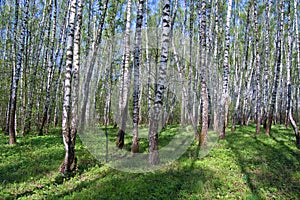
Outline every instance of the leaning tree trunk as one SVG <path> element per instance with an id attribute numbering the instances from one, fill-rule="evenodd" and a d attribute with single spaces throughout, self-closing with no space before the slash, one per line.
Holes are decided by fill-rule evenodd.
<path id="1" fill-rule="evenodd" d="M 271 127 L 273 119 L 274 109 L 275 109 L 276 99 L 278 87 L 278 82 L 280 69 L 281 63 L 281 51 L 282 47 L 281 46 L 282 44 L 281 39 L 282 41 L 282 37 L 284 18 L 284 11 L 283 0 L 281 0 L 279 8 L 280 8 L 280 12 L 281 12 L 279 21 L 277 33 L 276 50 L 276 65 L 274 81 L 273 86 L 272 96 L 269 113 L 268 114 L 268 122 L 265 133 L 268 135 L 270 135 Z"/>
<path id="2" fill-rule="evenodd" d="M 89 116 L 88 109 L 89 111 L 90 103 L 89 104 L 88 99 L 90 92 L 91 78 L 93 73 L 94 67 L 99 49 L 101 43 L 105 19 L 108 7 L 108 4 L 109 0 L 105 0 L 103 4 L 102 13 L 100 19 L 99 26 L 96 32 L 97 34 L 94 42 L 90 49 L 91 59 L 87 59 L 85 63 L 85 67 L 87 68 L 87 74 L 83 77 L 85 77 L 83 89 L 84 90 L 84 94 L 82 102 L 81 113 L 80 119 L 81 118 L 79 129 L 84 130 L 85 123 L 89 122 L 85 119 Z"/>
<path id="3" fill-rule="evenodd" d="M 225 48 L 224 53 L 223 72 L 223 88 L 222 99 L 221 118 L 222 122 L 220 132 L 220 139 L 224 139 L 225 137 L 226 119 L 227 119 L 226 114 L 227 116 L 227 110 L 229 102 L 228 84 L 229 80 L 229 54 L 230 34 L 230 28 L 231 14 L 232 4 L 232 0 L 228 0 L 228 6 L 226 22 L 225 33 Z"/>
<path id="4" fill-rule="evenodd" d="M 294 130 L 294 132 L 296 139 L 296 144 L 299 145 L 300 143 L 300 139 L 299 130 L 295 121 L 293 117 L 291 102 L 292 101 L 291 94 L 291 87 L 292 89 L 291 80 L 292 52 L 293 48 L 292 43 L 292 36 L 291 17 L 291 3 L 289 0 L 288 5 L 288 53 L 286 66 L 287 70 L 287 107 L 286 112 L 287 116 L 289 119 Z M 288 123 L 286 121 L 286 127 Z"/>
<path id="5" fill-rule="evenodd" d="M 75 169 L 76 162 L 75 155 L 75 144 L 71 135 L 70 121 L 71 117 L 70 115 L 71 99 L 71 83 L 72 75 L 73 59 L 74 39 L 76 11 L 76 4 L 77 6 L 76 0 L 71 0 L 70 12 L 69 21 L 69 25 L 68 27 L 69 31 L 67 41 L 67 47 L 66 64 L 64 84 L 64 96 L 62 116 L 62 131 L 63 141 L 65 149 L 65 157 L 63 162 L 60 167 L 59 171 L 64 175 L 67 175 Z"/>
<path id="6" fill-rule="evenodd" d="M 15 122 L 15 118 L 17 101 L 18 83 L 20 78 L 22 67 L 22 61 L 24 50 L 25 39 L 26 37 L 25 35 L 28 17 L 29 11 L 28 13 L 29 4 L 29 0 L 25 0 L 25 5 L 24 16 L 22 20 L 22 25 L 21 32 L 19 40 L 19 47 L 16 59 L 16 62 L 15 73 L 13 77 L 12 88 L 10 100 L 10 104 L 9 131 L 9 141 L 10 145 L 16 144 L 16 137 Z"/>
<path id="7" fill-rule="evenodd" d="M 160 114 L 162 111 L 163 97 L 164 93 L 166 76 L 167 66 L 169 55 L 170 31 L 171 33 L 170 10 L 170 0 L 164 0 L 163 5 L 162 28 L 162 38 L 161 51 L 159 71 L 159 76 L 157 80 L 154 103 L 153 108 L 151 111 L 151 115 L 148 135 L 149 139 L 149 162 L 151 165 L 155 165 L 159 163 L 158 142 L 158 127 L 160 118 Z"/>
<path id="8" fill-rule="evenodd" d="M 140 107 L 139 106 L 140 86 L 140 76 L 139 78 L 141 68 L 142 56 L 141 52 L 142 48 L 142 43 L 141 39 L 142 35 L 141 33 L 143 17 L 143 8 L 144 0 L 139 0 L 137 14 L 135 42 L 134 59 L 134 83 L 133 104 L 133 134 L 131 150 L 134 154 L 139 152 L 139 146 L 138 129 L 139 115 L 139 111 Z"/>

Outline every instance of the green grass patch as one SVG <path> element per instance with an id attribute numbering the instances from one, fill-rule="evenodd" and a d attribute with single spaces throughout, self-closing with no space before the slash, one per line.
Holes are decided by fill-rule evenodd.
<path id="1" fill-rule="evenodd" d="M 64 150 L 60 129 L 52 129 L 49 135 L 39 137 L 31 135 L 18 139 L 19 144 L 15 146 L 8 146 L 8 137 L 1 134 L 0 139 L 0 199 L 247 199 L 251 200 L 260 199 L 300 199 L 300 151 L 295 145 L 293 131 L 282 126 L 273 127 L 271 137 L 261 134 L 255 137 L 255 125 L 251 124 L 247 127 L 237 127 L 235 133 L 228 132 L 225 140 L 220 140 L 205 158 L 197 158 L 198 150 L 196 142 L 177 160 L 168 166 L 158 171 L 142 174 L 128 173 L 111 169 L 96 160 L 78 138 L 76 146 L 76 152 L 78 159 L 78 169 L 75 176 L 65 179 L 58 174 L 58 168 L 64 158 Z M 178 127 L 173 126 L 160 133 L 160 147 L 166 145 L 175 135 Z M 141 151 L 148 151 L 148 141 L 145 137 L 140 140 L 141 144 Z M 110 128 L 108 133 L 110 141 L 114 142 L 117 130 Z M 131 137 L 127 133 L 125 148 L 129 150 L 131 145 Z"/>

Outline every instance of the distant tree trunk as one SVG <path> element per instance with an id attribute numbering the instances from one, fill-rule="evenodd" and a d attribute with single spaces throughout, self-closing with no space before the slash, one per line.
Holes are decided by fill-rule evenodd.
<path id="1" fill-rule="evenodd" d="M 284 11 L 283 0 L 280 0 L 280 6 L 279 4 L 280 14 L 280 18 L 278 21 L 277 39 L 276 42 L 276 67 L 275 71 L 273 87 L 272 96 L 269 113 L 268 114 L 268 122 L 265 133 L 268 135 L 270 135 L 271 127 L 273 119 L 274 109 L 275 109 L 276 99 L 278 87 L 278 83 L 279 75 L 281 64 L 281 56 L 282 46 L 281 48 L 282 42 L 281 42 L 283 35 L 282 37 L 284 18 Z"/>
<path id="2" fill-rule="evenodd" d="M 297 6 L 298 6 L 297 2 L 299 2 L 298 0 L 294 0 L 294 13 L 295 35 L 295 46 L 297 54 L 297 60 L 298 76 L 298 101 L 300 97 L 300 44 L 299 33 L 299 29 L 297 25 L 299 24 L 298 21 L 299 16 L 297 11 L 299 11 Z M 300 110 L 300 104 L 298 103 L 299 101 L 295 104 L 297 105 L 296 108 L 298 114 Z M 298 120 L 298 122 L 300 122 L 300 118 Z M 299 118 L 300 117 L 299 113 L 298 116 Z M 296 92 L 297 94 L 297 91 Z"/>
<path id="3" fill-rule="evenodd" d="M 5 132 L 9 133 L 10 131 L 10 127 L 11 119 L 10 121 L 11 113 L 12 97 L 13 87 L 15 72 L 16 61 L 17 49 L 17 34 L 19 14 L 19 0 L 15 0 L 15 13 L 14 26 L 13 41 L 14 39 L 13 50 L 14 53 L 12 61 L 13 60 L 11 72 L 11 78 L 10 93 L 10 97 L 8 107 L 8 111 L 6 119 L 6 130 Z"/>
<path id="4" fill-rule="evenodd" d="M 29 4 L 29 0 L 25 0 L 24 16 L 22 20 L 22 25 L 21 32 L 19 40 L 19 47 L 16 59 L 16 62 L 15 73 L 13 77 L 11 96 L 10 99 L 11 99 L 10 106 L 9 128 L 9 141 L 10 145 L 17 144 L 16 139 L 15 120 L 15 116 L 16 112 L 18 84 L 20 78 L 22 67 L 22 61 L 24 52 L 24 48 L 26 35 L 26 30 L 28 17 L 29 11 L 28 13 Z"/>
<path id="5" fill-rule="evenodd" d="M 56 28 L 57 24 L 56 17 L 57 2 L 58 1 L 54 0 L 53 5 L 50 6 L 53 6 L 53 16 L 52 35 L 50 45 L 50 57 L 48 67 L 48 72 L 46 88 L 46 99 L 43 111 L 42 120 L 41 125 L 39 131 L 39 135 L 43 135 L 43 131 L 48 115 L 49 108 L 50 104 L 51 96 L 51 91 L 53 76 L 55 69 L 55 61 L 54 63 L 55 54 L 54 50 L 55 44 L 54 45 L 56 34 Z M 52 12 L 50 12 L 50 20 L 52 16 Z M 48 130 L 47 128 L 46 132 L 46 134 Z M 50 25 L 49 28 L 50 30 Z"/>
<path id="6" fill-rule="evenodd" d="M 215 71 L 213 75 L 215 76 L 215 81 L 217 81 L 213 83 L 214 86 L 213 90 L 214 88 L 213 96 L 215 104 L 214 105 L 215 107 L 213 115 L 213 120 L 214 128 L 213 126 L 214 131 L 218 131 L 219 127 L 219 116 L 218 109 L 219 105 L 218 100 L 219 99 L 218 88 L 219 87 L 217 83 L 218 83 L 217 80 L 219 80 L 219 76 L 217 72 L 218 66 L 218 51 L 219 27 L 219 1 L 217 0 L 215 0 L 215 7 L 214 5 L 215 11 L 215 29 L 214 42 L 213 61 L 214 69 Z"/>
<path id="7" fill-rule="evenodd" d="M 232 121 L 232 126 L 231 128 L 233 133 L 235 130 L 235 125 L 237 121 L 238 117 L 242 117 L 238 115 L 243 113 L 241 112 L 239 113 L 240 100 L 242 95 L 241 93 L 242 83 L 246 81 L 243 81 L 244 71 L 247 71 L 248 69 L 247 64 L 248 66 L 248 60 L 249 42 L 249 38 L 248 34 L 250 21 L 250 8 L 251 6 L 249 4 L 247 11 L 246 27 L 245 31 L 244 42 L 244 53 L 242 67 L 241 72 L 242 70 L 241 76 L 239 82 L 238 94 L 235 107 L 234 115 Z"/>
<path id="8" fill-rule="evenodd" d="M 162 110 L 163 98 L 162 100 L 164 94 L 165 84 L 167 65 L 169 57 L 169 52 L 170 34 L 171 30 L 170 15 L 170 0 L 164 0 L 163 5 L 162 28 L 162 38 L 161 51 L 159 71 L 159 76 L 156 85 L 155 97 L 154 102 L 153 108 L 151 111 L 151 115 L 148 135 L 149 139 L 149 162 L 151 165 L 155 165 L 159 163 L 158 142 L 158 128 L 160 117 Z"/>
<path id="9" fill-rule="evenodd" d="M 209 110 L 208 109 L 209 105 L 208 98 L 207 79 L 207 75 L 206 70 L 207 72 L 206 59 L 206 0 L 203 0 L 200 8 L 199 13 L 200 25 L 199 23 L 200 44 L 201 48 L 200 49 L 201 53 L 200 54 L 201 57 L 200 62 L 200 67 L 201 75 L 200 73 L 201 79 L 201 88 L 202 108 L 202 119 L 201 134 L 199 140 L 199 146 L 206 146 L 207 144 L 208 121 L 208 114 Z"/>
<path id="10" fill-rule="evenodd" d="M 146 11 L 145 18 L 145 44 L 146 62 L 146 66 L 148 74 L 147 77 L 147 103 L 148 123 L 150 118 L 151 101 L 151 97 L 152 93 L 151 92 L 151 68 L 150 63 L 149 50 L 149 46 L 148 29 L 148 0 L 145 0 L 145 13 Z"/>
<path id="11" fill-rule="evenodd" d="M 258 23 L 257 10 L 257 1 L 255 0 L 254 3 L 253 8 L 254 6 L 254 21 L 255 47 L 255 51 L 256 69 L 256 134 L 258 134 L 260 133 L 261 123 L 262 118 L 261 117 L 261 87 L 260 89 L 261 81 L 261 74 L 260 69 L 261 71 L 260 62 L 259 41 Z"/>
<path id="12" fill-rule="evenodd" d="M 223 95 L 222 100 L 221 119 L 222 121 L 220 133 L 220 139 L 224 139 L 225 137 L 225 132 L 227 115 L 229 100 L 228 86 L 229 78 L 229 54 L 230 34 L 230 28 L 231 14 L 232 4 L 232 0 L 228 0 L 228 5 L 226 22 L 225 33 L 225 48 L 224 53 L 223 72 Z"/>
<path id="13" fill-rule="evenodd" d="M 89 102 L 88 103 L 88 99 L 90 92 L 91 81 L 95 63 L 99 49 L 100 43 L 101 45 L 103 31 L 105 20 L 106 15 L 108 7 L 108 4 L 109 0 L 105 0 L 105 3 L 104 1 L 98 28 L 95 32 L 96 33 L 95 40 L 91 46 L 90 50 L 91 58 L 91 59 L 86 60 L 85 65 L 87 69 L 86 75 L 84 76 L 85 78 L 83 85 L 84 94 L 82 102 L 81 113 L 80 129 L 84 130 L 85 123 L 87 123 L 87 116 L 89 116 L 89 107 L 91 106 Z"/>
<path id="14" fill-rule="evenodd" d="M 53 121 L 53 125 L 55 128 L 58 124 L 60 120 L 59 117 L 59 111 L 61 108 L 60 106 L 61 104 L 59 96 L 62 93 L 59 91 L 63 90 L 62 83 L 61 78 L 62 80 L 62 68 L 65 64 L 65 62 L 63 58 L 66 56 L 66 44 L 68 33 L 67 35 L 67 30 L 69 23 L 68 19 L 67 19 L 70 14 L 70 9 L 67 10 L 69 11 L 65 13 L 63 27 L 61 28 L 63 32 L 61 34 L 61 42 L 60 40 L 61 51 L 59 55 L 58 56 L 62 58 L 59 63 L 58 66 L 58 74 L 55 81 L 53 89 L 54 94 L 53 99 L 52 101 L 54 105 Z M 70 2 L 68 5 L 68 9 L 70 6 Z"/>
<path id="15" fill-rule="evenodd" d="M 71 90 L 73 57 L 74 44 L 74 39 L 76 11 L 76 7 L 77 5 L 76 0 L 71 0 L 70 13 L 69 20 L 67 44 L 66 67 L 65 71 L 64 88 L 64 97 L 62 117 L 62 131 L 63 141 L 65 149 L 65 157 L 63 162 L 60 167 L 59 171 L 64 175 L 66 175 L 74 170 L 76 165 L 75 150 L 75 142 L 72 137 L 71 134 L 70 122 L 71 118 L 70 114 L 71 100 Z"/>
<path id="16" fill-rule="evenodd" d="M 182 89 L 181 96 L 182 97 L 181 102 L 181 109 L 180 120 L 180 124 L 182 128 L 185 126 L 186 122 L 185 116 L 186 110 L 186 106 L 187 108 L 187 112 L 190 112 L 192 107 L 192 102 L 189 102 L 188 99 L 192 100 L 191 99 L 191 95 L 192 79 L 192 74 L 189 72 L 192 72 L 192 70 L 189 70 L 188 81 L 188 94 L 185 94 L 184 92 L 185 88 Z M 182 36 L 183 40 L 181 41 L 182 43 L 183 52 L 182 57 L 185 57 L 185 37 L 187 16 L 186 7 L 186 0 L 184 3 L 183 13 L 184 11 L 184 22 L 182 28 Z M 192 14 L 193 12 L 193 5 L 192 1 L 190 4 L 190 9 Z M 181 77 L 182 87 L 185 87 L 185 81 Z M 191 27 L 189 28 L 192 29 L 193 28 L 193 24 L 191 23 L 190 22 Z M 193 66 L 189 65 L 189 69 L 192 69 L 192 67 Z M 183 64 L 184 69 L 183 69 L 185 72 L 185 64 Z M 191 13 L 191 19 L 191 21 L 193 17 Z M 172 19 L 172 27 L 174 22 Z M 179 2 L 177 1 L 176 1 L 177 3 Z M 186 73 L 184 72 L 183 72 L 184 74 Z M 187 97 L 184 96 L 188 95 L 187 96 Z M 194 33 L 189 33 L 192 34 Z M 179 69 L 180 71 L 180 66 Z M 186 104 L 187 102 L 187 106 Z"/>
<path id="17" fill-rule="evenodd" d="M 296 144 L 299 145 L 300 143 L 300 139 L 299 130 L 295 121 L 293 117 L 291 102 L 292 101 L 291 94 L 291 86 L 292 88 L 291 80 L 292 52 L 293 48 L 292 43 L 292 35 L 291 16 L 291 3 L 289 0 L 288 5 L 288 53 L 286 66 L 287 70 L 287 105 L 286 114 L 289 119 L 294 130 L 294 132 L 296 139 Z M 286 127 L 288 123 L 287 122 L 288 120 L 286 119 Z"/>
<path id="18" fill-rule="evenodd" d="M 39 37 L 39 41 L 37 45 L 37 51 L 34 65 L 33 72 L 32 72 L 28 88 L 29 88 L 28 97 L 28 101 L 29 99 L 28 105 L 26 109 L 26 112 L 24 121 L 24 126 L 23 135 L 24 135 L 28 134 L 31 130 L 32 119 L 32 115 L 34 102 L 34 95 L 36 88 L 37 79 L 36 78 L 38 72 L 39 64 L 42 53 L 43 44 L 45 39 L 45 34 L 47 26 L 47 20 L 46 15 L 51 11 L 47 12 L 46 9 L 47 11 L 46 6 L 47 8 L 46 4 L 45 6 L 42 19 L 40 25 L 41 25 L 41 29 Z"/>
<path id="19" fill-rule="evenodd" d="M 269 90 L 268 92 L 269 84 L 269 66 L 270 60 L 269 62 L 270 54 L 270 35 L 269 37 L 270 31 L 270 9 L 272 5 L 272 1 L 266 0 L 266 13 L 265 17 L 266 23 L 266 30 L 265 41 L 265 55 L 264 68 L 263 87 L 263 117 L 262 122 L 264 126 L 264 128 L 266 128 L 267 122 L 267 116 L 269 97 Z"/>
<path id="20" fill-rule="evenodd" d="M 119 125 L 118 136 L 117 134 L 116 144 L 119 148 L 123 148 L 124 144 L 124 139 L 126 128 L 127 119 L 128 111 L 128 95 L 129 85 L 128 87 L 129 81 L 129 76 L 130 49 L 130 35 L 131 13 L 131 0 L 128 0 L 127 4 L 126 21 L 125 31 L 124 44 L 124 52 L 122 64 L 122 72 L 120 89 L 119 108 L 119 118 L 120 120 Z"/>
<path id="21" fill-rule="evenodd" d="M 139 0 L 138 3 L 137 14 L 135 39 L 134 60 L 134 83 L 133 104 L 133 134 L 131 150 L 134 154 L 139 152 L 139 140 L 138 133 L 139 113 L 140 108 L 139 106 L 140 86 L 140 73 L 142 61 L 142 33 L 141 33 L 143 18 L 143 8 L 144 0 Z"/>

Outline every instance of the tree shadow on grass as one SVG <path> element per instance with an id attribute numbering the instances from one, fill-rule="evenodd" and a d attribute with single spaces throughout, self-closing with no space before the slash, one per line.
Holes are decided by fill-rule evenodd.
<path id="1" fill-rule="evenodd" d="M 300 170 L 300 157 L 299 152 L 294 151 L 288 147 L 281 141 L 277 139 L 278 135 L 273 132 L 272 136 L 273 140 L 269 137 L 263 135 L 255 136 L 251 132 L 250 136 L 248 133 L 239 132 L 234 134 L 229 134 L 226 139 L 228 142 L 228 146 L 235 154 L 238 160 L 237 160 L 247 183 L 252 192 L 258 199 L 275 198 L 279 194 L 287 199 L 300 199 L 300 181 L 295 178 L 296 172 Z"/>
<path id="2" fill-rule="evenodd" d="M 191 169 L 191 166 L 190 166 L 176 170 L 158 171 L 152 173 L 140 174 L 133 174 L 113 170 L 101 177 L 96 177 L 86 181 L 84 181 L 74 187 L 70 190 L 66 190 L 60 193 L 49 196 L 49 199 L 57 199 L 61 198 L 68 199 L 83 199 L 81 198 L 90 199 L 131 199 L 181 199 L 186 197 L 186 194 L 192 195 L 192 193 L 200 192 L 204 190 L 203 185 L 209 179 L 213 179 L 214 172 L 200 168 Z"/>
<path id="3" fill-rule="evenodd" d="M 63 159 L 64 152 L 63 148 L 59 148 L 56 146 L 58 141 L 56 137 L 33 137 L 31 138 L 27 138 L 22 141 L 17 146 L 9 147 L 6 151 L 3 160 L 4 161 L 0 169 L 0 178 L 1 182 L 6 184 L 11 183 L 18 183 L 27 181 L 33 178 L 40 178 L 48 174 L 52 170 L 58 167 L 53 165 Z"/>

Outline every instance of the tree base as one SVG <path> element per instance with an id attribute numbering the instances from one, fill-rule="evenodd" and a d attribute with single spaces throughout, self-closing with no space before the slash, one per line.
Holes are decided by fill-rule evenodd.
<path id="1" fill-rule="evenodd" d="M 139 153 L 139 143 L 137 138 L 135 142 L 134 140 L 131 147 L 131 152 L 134 153 Z"/>
<path id="2" fill-rule="evenodd" d="M 158 165 L 160 161 L 159 157 L 159 153 L 157 150 L 149 153 L 149 157 L 148 161 L 150 165 Z"/>
<path id="3" fill-rule="evenodd" d="M 77 165 L 77 157 L 75 157 L 70 167 L 69 166 L 69 170 L 67 166 L 66 168 L 66 164 L 64 160 L 63 163 L 60 165 L 59 170 L 60 174 L 61 174 L 65 177 L 70 177 L 73 173 L 74 172 L 75 172 L 77 168 L 76 169 Z"/>
<path id="4" fill-rule="evenodd" d="M 118 148 L 122 149 L 124 145 L 124 140 L 125 132 L 123 130 L 119 130 L 118 132 L 118 136 L 116 142 L 116 144 Z"/>

